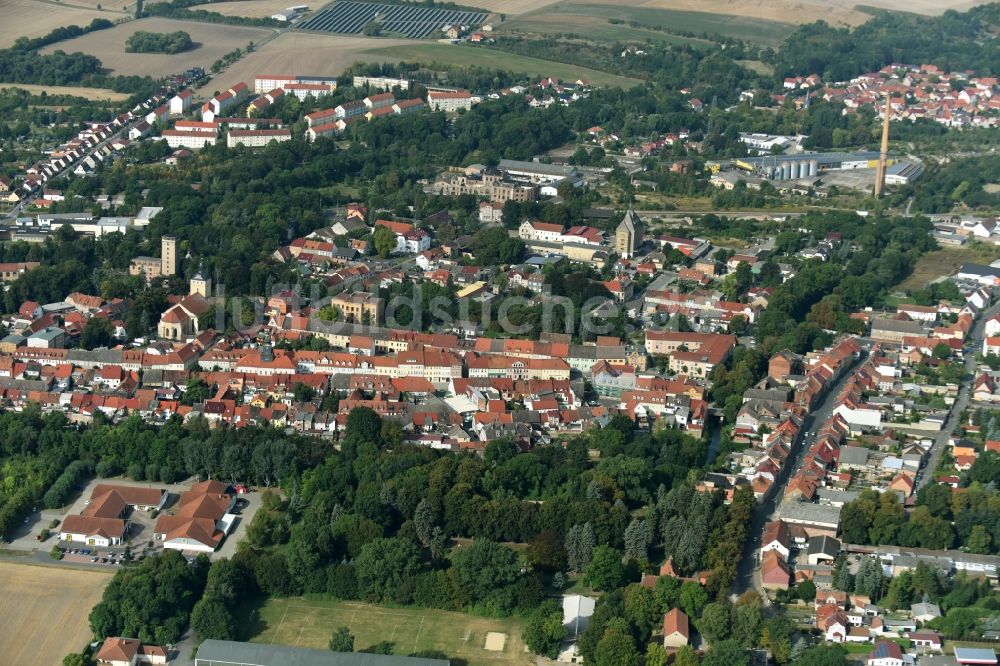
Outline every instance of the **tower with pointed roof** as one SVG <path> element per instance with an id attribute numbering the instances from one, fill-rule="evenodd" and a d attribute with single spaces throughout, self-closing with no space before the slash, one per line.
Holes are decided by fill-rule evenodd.
<path id="1" fill-rule="evenodd" d="M 624 218 L 618 226 L 615 233 L 615 249 L 618 255 L 622 258 L 632 258 L 642 243 L 644 232 L 644 227 L 642 222 L 634 210 L 630 207 Z"/>
<path id="2" fill-rule="evenodd" d="M 199 265 L 199 269 L 190 280 L 190 294 L 198 294 L 207 299 L 210 297 L 212 288 L 212 280 L 204 270 L 203 266 Z"/>

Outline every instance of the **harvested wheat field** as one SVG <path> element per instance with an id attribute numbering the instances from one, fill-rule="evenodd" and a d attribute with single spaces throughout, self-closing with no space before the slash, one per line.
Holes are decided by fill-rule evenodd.
<path id="1" fill-rule="evenodd" d="M 113 575 L 109 572 L 84 570 L 2 561 L 0 565 L 0 588 L 5 592 L 0 598 L 0 652 L 4 655 L 3 662 L 10 664 L 61 664 L 65 654 L 80 651 L 92 638 L 88 620 L 89 611 L 100 599 L 107 584 Z"/>
<path id="2" fill-rule="evenodd" d="M 365 52 L 372 49 L 422 43 L 413 40 L 372 38 L 355 36 L 298 32 L 293 31 L 284 33 L 238 61 L 215 77 L 202 90 L 207 91 L 224 89 L 240 81 L 246 81 L 252 88 L 254 77 L 259 74 L 285 74 L 335 76 L 342 74 L 345 68 L 357 61 L 376 62 L 392 61 L 393 57 Z"/>
<path id="3" fill-rule="evenodd" d="M 17 88 L 25 90 L 34 95 L 38 95 L 44 92 L 50 95 L 69 95 L 95 101 L 102 101 L 106 100 L 114 102 L 127 100 L 130 95 L 103 88 L 94 88 L 78 86 L 53 86 L 15 83 L 11 84 L 5 83 L 0 83 L 0 90 Z"/>
<path id="4" fill-rule="evenodd" d="M 228 16 L 237 16 L 253 18 L 266 18 L 295 4 L 303 4 L 294 0 L 233 0 L 234 1 L 208 3 L 192 6 L 192 10 L 203 10 L 217 13 Z M 326 2 L 310 5 L 310 10 L 316 9 Z"/>
<path id="5" fill-rule="evenodd" d="M 162 76 L 183 71 L 194 66 L 201 66 L 207 69 L 221 56 L 238 48 L 245 48 L 249 42 L 261 43 L 273 33 L 269 29 L 204 23 L 161 18 L 142 19 L 53 44 L 43 49 L 42 53 L 49 53 L 59 49 L 69 52 L 78 51 L 98 57 L 106 68 L 118 75 Z M 196 46 L 191 50 L 177 54 L 125 53 L 125 41 L 137 30 L 156 32 L 184 31 L 189 33 Z"/>
<path id="6" fill-rule="evenodd" d="M 534 11 L 553 4 L 557 4 L 561 0 L 476 0 L 476 2 L 467 4 L 493 12 L 514 15 L 522 14 Z"/>
<path id="7" fill-rule="evenodd" d="M 103 18 L 113 21 L 121 18 L 125 15 L 120 11 L 112 11 L 107 9 L 100 11 L 96 9 L 96 3 L 85 2 L 78 5 L 74 3 L 56 5 L 38 0 L 0 0 L 0 14 L 3 18 L 0 30 L 0 48 L 10 47 L 20 35 L 32 38 L 44 36 L 56 28 L 71 25 L 86 25 L 96 18 Z"/>
<path id="8" fill-rule="evenodd" d="M 623 0 L 613 3 L 602 0 L 478 0 L 475 5 L 499 14 L 514 16 L 542 11 L 558 4 L 563 11 L 574 5 L 613 4 L 623 9 L 623 18 L 627 17 L 627 7 L 675 10 L 734 16 L 783 23 L 806 23 L 821 19 L 838 24 L 857 25 L 867 20 L 869 15 L 854 8 L 859 4 L 857 0 Z M 860 4 L 889 9 L 929 14 L 940 14 L 949 9 L 962 11 L 979 4 L 985 3 L 981 0 L 866 0 Z"/>

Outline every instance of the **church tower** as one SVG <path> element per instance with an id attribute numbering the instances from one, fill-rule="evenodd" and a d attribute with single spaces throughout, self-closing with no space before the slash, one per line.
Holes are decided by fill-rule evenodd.
<path id="1" fill-rule="evenodd" d="M 198 270 L 190 281 L 190 294 L 198 294 L 205 298 L 210 298 L 212 289 L 212 280 L 207 275 L 201 265 Z"/>

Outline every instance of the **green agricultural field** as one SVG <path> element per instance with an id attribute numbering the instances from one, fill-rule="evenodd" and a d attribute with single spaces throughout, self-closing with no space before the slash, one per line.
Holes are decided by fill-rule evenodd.
<path id="1" fill-rule="evenodd" d="M 561 22 L 568 27 L 558 32 L 574 31 L 569 29 L 579 17 L 597 17 L 603 19 L 620 19 L 626 21 L 633 21 L 645 26 L 661 26 L 675 31 L 688 32 L 698 35 L 705 34 L 736 38 L 756 42 L 775 44 L 782 40 L 795 29 L 794 25 L 755 18 L 713 13 L 605 4 L 556 4 L 522 16 L 511 22 L 515 25 L 526 22 L 536 24 L 547 23 L 557 27 Z M 607 24 L 612 28 L 622 30 L 633 30 L 629 26 Z M 646 29 L 643 33 L 667 34 Z"/>
<path id="2" fill-rule="evenodd" d="M 403 655 L 426 651 L 439 651 L 451 658 L 464 660 L 469 666 L 493 664 L 517 666 L 528 666 L 535 663 L 534 657 L 528 652 L 521 638 L 524 622 L 518 618 L 493 619 L 446 611 L 402 608 L 388 608 L 360 603 L 308 598 L 271 599 L 257 610 L 249 623 L 254 634 L 250 640 L 254 642 L 326 649 L 333 631 L 340 626 L 347 626 L 355 638 L 355 650 L 365 650 L 385 640 L 394 644 L 394 654 Z M 486 651 L 487 634 L 492 632 L 506 636 L 502 650 Z M 498 637 L 492 636 L 495 648 Z"/>
<path id="3" fill-rule="evenodd" d="M 610 23 L 606 18 L 597 16 L 572 15 L 553 11 L 542 11 L 507 21 L 500 26 L 500 30 L 506 33 L 514 33 L 544 35 L 573 35 L 592 40 L 630 42 L 661 42 L 669 44 L 712 45 L 708 40 L 678 36 L 667 32 L 636 28 L 622 23 Z"/>
<path id="4" fill-rule="evenodd" d="M 508 53 L 483 47 L 437 44 L 404 45 L 366 51 L 370 55 L 384 57 L 391 61 L 403 61 L 420 62 L 428 65 L 435 63 L 445 66 L 475 66 L 498 69 L 540 77 L 550 76 L 570 82 L 581 78 L 594 85 L 605 87 L 615 87 L 630 88 L 636 85 L 641 85 L 642 81 L 573 65 Z"/>

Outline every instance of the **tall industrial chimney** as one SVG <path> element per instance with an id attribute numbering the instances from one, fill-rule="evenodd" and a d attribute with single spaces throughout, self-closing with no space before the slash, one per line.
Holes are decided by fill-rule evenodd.
<path id="1" fill-rule="evenodd" d="M 887 95 L 885 107 L 883 125 L 881 145 L 879 161 L 877 167 L 874 194 L 875 198 L 881 198 L 884 192 L 885 186 L 885 180 L 887 165 L 887 160 L 889 133 L 889 126 L 891 110 L 891 95 Z"/>

